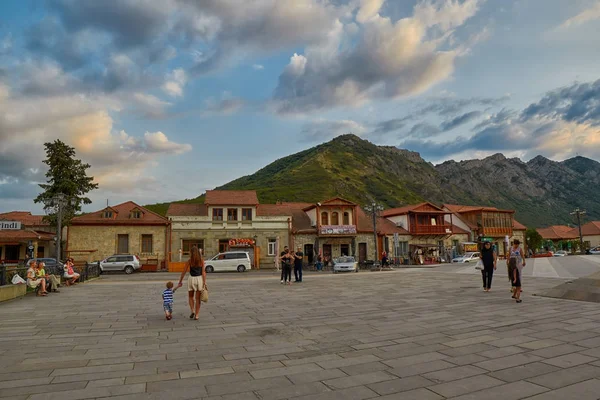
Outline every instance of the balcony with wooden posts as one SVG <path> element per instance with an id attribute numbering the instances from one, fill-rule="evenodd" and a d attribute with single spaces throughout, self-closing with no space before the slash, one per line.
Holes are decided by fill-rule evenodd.
<path id="1" fill-rule="evenodd" d="M 445 213 L 434 213 L 430 214 L 422 213 L 409 213 L 409 231 L 411 235 L 436 236 L 443 236 L 452 234 L 452 224 L 445 221 Z"/>

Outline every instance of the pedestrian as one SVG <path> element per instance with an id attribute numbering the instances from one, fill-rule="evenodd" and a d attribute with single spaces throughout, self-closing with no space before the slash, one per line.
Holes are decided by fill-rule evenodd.
<path id="1" fill-rule="evenodd" d="M 36 273 L 39 278 L 45 278 L 47 285 L 49 285 L 52 292 L 59 293 L 58 287 L 60 286 L 60 278 L 55 275 L 51 274 L 47 274 L 45 270 L 45 262 L 39 262 Z"/>
<path id="2" fill-rule="evenodd" d="M 74 261 L 72 258 L 68 258 L 65 264 L 64 265 L 64 277 L 66 278 L 65 282 L 67 286 L 74 285 L 80 277 L 80 274 L 74 271 Z"/>
<path id="3" fill-rule="evenodd" d="M 186 263 L 178 284 L 181 288 L 184 277 L 189 269 L 190 275 L 188 279 L 188 300 L 191 313 L 189 318 L 192 319 L 198 320 L 201 306 L 201 295 L 204 290 L 207 290 L 206 275 L 204 261 L 201 252 L 195 244 L 190 251 L 190 258 Z"/>
<path id="4" fill-rule="evenodd" d="M 166 283 L 166 289 L 162 292 L 163 303 L 163 307 L 165 312 L 165 316 L 167 320 L 172 320 L 172 315 L 173 297 L 174 293 L 178 288 L 182 286 L 181 281 L 175 288 L 173 282 L 170 281 Z"/>
<path id="5" fill-rule="evenodd" d="M 322 257 L 321 254 L 319 254 L 317 255 L 316 270 L 318 271 L 322 271 L 323 267 Z"/>
<path id="6" fill-rule="evenodd" d="M 490 242 L 485 242 L 482 249 L 480 255 L 483 265 L 482 275 L 484 291 L 488 293 L 491 289 L 491 285 L 494 271 L 496 270 L 497 256 L 496 252 L 492 246 Z"/>
<path id="7" fill-rule="evenodd" d="M 301 252 L 301 247 L 298 246 L 297 249 L 296 253 L 294 255 L 294 270 L 295 282 L 300 283 L 302 282 L 302 275 L 303 261 L 304 255 L 302 251 Z"/>
<path id="8" fill-rule="evenodd" d="M 513 245 L 510 249 L 509 255 L 507 259 L 507 263 L 509 271 L 511 278 L 511 284 L 514 288 L 513 297 L 517 303 L 521 303 L 523 301 L 520 298 L 521 293 L 522 279 L 522 270 L 526 263 L 524 257 L 524 253 L 520 245 L 520 241 L 515 238 Z"/>
<path id="9" fill-rule="evenodd" d="M 282 269 L 284 273 L 284 284 L 291 285 L 291 279 L 292 263 L 294 259 L 294 256 L 290 251 L 287 247 L 284 253 L 281 258 L 282 262 Z"/>
<path id="10" fill-rule="evenodd" d="M 289 249 L 288 246 L 284 246 L 284 250 L 280 253 L 281 271 L 281 284 L 283 284 L 285 283 L 284 278 L 285 273 L 284 262 L 284 256 L 285 256 L 289 253 Z"/>

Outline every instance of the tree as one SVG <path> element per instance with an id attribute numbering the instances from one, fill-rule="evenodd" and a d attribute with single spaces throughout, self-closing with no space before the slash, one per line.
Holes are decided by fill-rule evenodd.
<path id="1" fill-rule="evenodd" d="M 540 234 L 538 233 L 536 229 L 532 228 L 528 228 L 526 232 L 526 238 L 528 245 L 529 249 L 533 251 L 542 247 L 544 240 Z"/>
<path id="2" fill-rule="evenodd" d="M 57 226 L 57 216 L 50 204 L 51 199 L 57 195 L 62 193 L 65 197 L 65 205 L 63 209 L 62 226 L 68 225 L 76 213 L 80 212 L 83 204 L 91 204 L 91 200 L 84 196 L 89 192 L 98 188 L 98 184 L 93 183 L 93 177 L 87 176 L 86 171 L 90 166 L 75 158 L 75 149 L 60 140 L 55 140 L 44 144 L 47 158 L 43 161 L 49 168 L 46 174 L 47 179 L 47 183 L 39 185 L 44 191 L 35 198 L 34 203 L 45 203 L 44 209 L 49 212 L 46 218 L 52 226 Z"/>

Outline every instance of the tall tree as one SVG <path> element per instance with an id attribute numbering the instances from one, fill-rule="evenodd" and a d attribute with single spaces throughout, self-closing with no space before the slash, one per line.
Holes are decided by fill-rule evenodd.
<path id="1" fill-rule="evenodd" d="M 526 232 L 526 238 L 528 246 L 531 250 L 535 251 L 543 246 L 544 242 L 544 240 L 537 230 L 533 228 L 528 228 Z"/>
<path id="2" fill-rule="evenodd" d="M 43 161 L 49 168 L 46 174 L 47 179 L 47 183 L 39 185 L 44 191 L 35 198 L 35 203 L 45 203 L 44 209 L 49 212 L 47 218 L 53 227 L 57 225 L 57 216 L 53 211 L 52 206 L 48 203 L 57 195 L 62 193 L 65 197 L 65 205 L 63 209 L 62 226 L 68 225 L 75 214 L 81 211 L 82 204 L 91 204 L 91 200 L 85 195 L 91 191 L 98 188 L 98 184 L 93 183 L 93 177 L 88 177 L 86 171 L 90 168 L 90 164 L 85 164 L 80 160 L 75 158 L 76 154 L 75 149 L 60 140 L 55 140 L 44 144 L 47 158 Z"/>

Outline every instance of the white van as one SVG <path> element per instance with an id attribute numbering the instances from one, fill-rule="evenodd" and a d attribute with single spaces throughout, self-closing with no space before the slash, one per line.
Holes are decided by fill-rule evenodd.
<path id="1" fill-rule="evenodd" d="M 250 257 L 248 252 L 231 251 L 217 254 L 209 260 L 205 260 L 205 269 L 207 273 L 211 272 L 232 271 L 244 272 L 251 269 L 251 264 Z"/>

